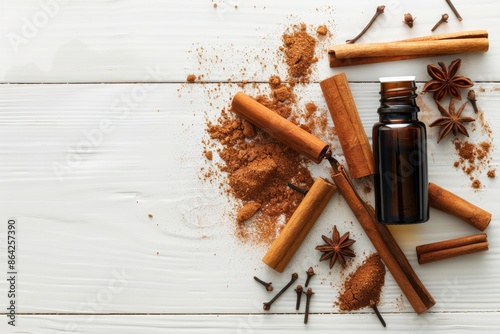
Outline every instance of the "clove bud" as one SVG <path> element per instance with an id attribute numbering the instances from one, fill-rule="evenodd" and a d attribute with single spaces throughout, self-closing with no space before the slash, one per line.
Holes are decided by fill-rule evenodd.
<path id="1" fill-rule="evenodd" d="M 297 273 L 293 273 L 291 277 L 291 279 L 287 285 L 280 290 L 275 296 L 274 298 L 273 298 L 268 302 L 263 303 L 263 309 L 266 311 L 270 310 L 271 306 L 287 289 L 292 285 L 294 281 L 298 279 L 298 275 Z"/>
<path id="2" fill-rule="evenodd" d="M 432 32 L 436 30 L 438 26 L 439 26 L 443 23 L 447 23 L 447 21 L 449 17 L 449 16 L 446 12 L 444 15 L 443 13 L 441 19 L 437 22 L 431 30 Z"/>
<path id="3" fill-rule="evenodd" d="M 474 90 L 469 90 L 467 97 L 467 98 L 471 103 L 472 106 L 475 113 L 478 113 L 479 111 L 477 104 L 476 96 Z"/>
<path id="4" fill-rule="evenodd" d="M 417 17 L 413 18 L 412 14 L 408 13 L 404 14 L 404 19 L 403 23 L 404 23 L 410 28 L 414 27 L 413 26 L 413 23 L 416 18 Z"/>

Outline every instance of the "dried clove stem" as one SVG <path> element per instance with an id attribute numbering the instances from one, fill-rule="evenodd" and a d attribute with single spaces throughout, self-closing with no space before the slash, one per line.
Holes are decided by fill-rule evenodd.
<path id="1" fill-rule="evenodd" d="M 358 34 L 355 38 L 346 41 L 347 44 L 351 44 L 355 43 L 358 39 L 366 33 L 366 32 L 371 26 L 379 15 L 383 13 L 385 9 L 385 5 L 381 5 L 377 7 L 375 15 L 372 18 L 367 25 L 361 32 L 362 33 Z"/>
<path id="2" fill-rule="evenodd" d="M 303 287 L 301 285 L 297 285 L 296 289 L 295 290 L 297 294 L 296 306 L 296 310 L 299 310 L 300 306 L 301 298 L 303 290 Z"/>
<path id="3" fill-rule="evenodd" d="M 308 190 L 303 189 L 293 184 L 289 183 L 286 185 L 293 190 L 298 192 L 304 195 L 304 196 L 307 195 L 308 191 Z"/>
<path id="4" fill-rule="evenodd" d="M 262 280 L 255 276 L 254 275 L 254 280 L 266 287 L 266 290 L 269 291 L 273 291 L 273 289 L 272 282 L 269 282 L 269 283 Z"/>
<path id="5" fill-rule="evenodd" d="M 268 302 L 263 303 L 263 309 L 266 311 L 270 310 L 271 305 L 291 286 L 296 279 L 298 279 L 298 275 L 297 273 L 293 273 L 291 277 L 291 279 L 289 283 L 278 292 L 274 298 L 273 298 Z"/>
<path id="6" fill-rule="evenodd" d="M 310 302 L 311 298 L 314 293 L 312 289 L 311 288 L 307 288 L 309 289 L 305 292 L 304 292 L 306 295 L 306 306 L 304 320 L 304 324 L 307 324 L 308 322 L 309 310 L 310 306 Z"/>
<path id="7" fill-rule="evenodd" d="M 311 278 L 311 277 L 315 275 L 315 273 L 312 267 L 311 267 L 306 271 L 307 277 L 305 284 L 305 287 L 308 287 L 309 282 Z"/>
<path id="8" fill-rule="evenodd" d="M 469 90 L 467 97 L 468 100 L 470 101 L 475 113 L 478 113 L 479 109 L 478 110 L 476 96 L 474 90 Z"/>
<path id="9" fill-rule="evenodd" d="M 431 30 L 432 32 L 436 30 L 438 26 L 439 26 L 443 23 L 447 23 L 447 21 L 449 17 L 449 16 L 446 12 L 444 15 L 443 13 L 441 19 L 437 22 Z"/>
<path id="10" fill-rule="evenodd" d="M 372 308 L 380 321 L 382 323 L 383 327 L 386 327 L 386 323 L 379 311 L 376 305 L 373 305 Z"/>
<path id="11" fill-rule="evenodd" d="M 447 3 L 459 21 L 462 21 L 463 19 L 458 12 L 451 0 L 446 0 Z"/>

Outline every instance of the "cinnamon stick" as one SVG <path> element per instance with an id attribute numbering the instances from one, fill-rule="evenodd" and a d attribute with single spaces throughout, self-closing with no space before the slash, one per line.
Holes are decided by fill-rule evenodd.
<path id="1" fill-rule="evenodd" d="M 355 179 L 374 174 L 374 162 L 370 144 L 363 126 L 351 92 L 347 78 L 345 73 L 341 73 L 319 82 L 336 129 L 337 134 L 344 153 L 351 177 Z"/>
<path id="2" fill-rule="evenodd" d="M 484 231 L 488 226 L 492 218 L 492 214 L 458 196 L 440 187 L 433 183 L 430 183 L 428 191 L 429 197 L 429 205 L 432 207 L 453 215 L 482 231 Z"/>
<path id="3" fill-rule="evenodd" d="M 350 44 L 342 44 L 334 45 L 329 48 L 329 55 L 330 67 L 357 65 L 409 59 L 472 52 L 485 52 L 489 49 L 488 33 L 484 30 L 461 32 L 427 36 L 385 43 Z"/>
<path id="4" fill-rule="evenodd" d="M 281 116 L 258 102 L 254 99 L 238 91 L 235 95 L 232 101 L 232 110 L 240 116 L 273 136 L 282 142 L 303 155 L 317 163 L 322 160 L 329 150 L 329 145 L 323 141 L 296 125 Z"/>
<path id="5" fill-rule="evenodd" d="M 312 186 L 298 207 L 268 251 L 263 258 L 263 262 L 279 272 L 283 272 L 289 262 L 302 243 L 305 238 L 324 209 L 336 190 L 336 186 L 321 178 L 317 178 Z"/>
<path id="6" fill-rule="evenodd" d="M 419 264 L 423 264 L 449 258 L 488 250 L 487 234 L 483 233 L 473 235 L 454 239 L 453 239 L 417 246 L 416 250 Z"/>
<path id="7" fill-rule="evenodd" d="M 332 177 L 335 184 L 344 198 L 377 251 L 417 314 L 421 314 L 431 308 L 435 303 L 433 298 L 422 283 L 414 271 L 409 262 L 390 232 L 386 226 L 377 222 L 374 210 L 363 201 L 358 194 L 344 168 L 333 158 L 329 158 L 333 171 Z"/>

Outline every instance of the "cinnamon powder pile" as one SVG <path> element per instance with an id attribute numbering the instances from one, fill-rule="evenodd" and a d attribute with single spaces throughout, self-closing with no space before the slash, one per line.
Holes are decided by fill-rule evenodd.
<path id="1" fill-rule="evenodd" d="M 270 243 L 276 238 L 284 222 L 289 219 L 302 199 L 303 195 L 289 188 L 288 183 L 307 189 L 312 186 L 313 180 L 306 164 L 306 160 L 296 152 L 246 121 L 223 110 L 217 122 L 208 124 L 208 131 L 211 138 L 220 142 L 224 147 L 218 152 L 224 163 L 218 166 L 220 170 L 227 173 L 228 182 L 230 187 L 228 192 L 236 198 L 241 200 L 242 205 L 237 214 L 237 234 L 242 240 L 263 243 Z M 261 96 L 256 99 L 269 106 L 277 105 L 275 109 L 285 114 L 290 112 L 286 106 L 280 105 L 280 101 L 272 100 Z M 249 208 L 248 203 L 255 203 Z"/>
<path id="2" fill-rule="evenodd" d="M 226 174 L 228 187 L 227 192 L 239 200 L 240 204 L 234 213 L 237 236 L 244 241 L 269 244 L 275 239 L 284 225 L 295 211 L 304 195 L 289 188 L 287 184 L 292 184 L 304 189 L 312 187 L 313 179 L 307 165 L 309 161 L 290 148 L 276 140 L 266 133 L 227 110 L 222 110 L 218 120 L 207 123 L 207 130 L 212 141 L 216 141 L 222 145 L 217 151 L 223 162 L 217 165 L 218 169 Z M 309 82 L 309 78 L 312 72 L 311 67 L 317 60 L 315 56 L 316 39 L 307 33 L 305 24 L 296 25 L 282 35 L 283 45 L 280 49 L 288 69 L 288 78 L 283 80 L 275 74 L 269 78 L 269 93 L 253 96 L 257 101 L 283 117 L 311 132 L 326 130 L 327 125 L 326 111 L 319 111 L 316 105 L 311 102 L 299 107 L 294 89 L 297 84 Z"/>
<path id="3" fill-rule="evenodd" d="M 290 34 L 284 34 L 283 39 L 284 45 L 281 49 L 285 55 L 286 62 L 288 66 L 288 71 L 289 77 L 293 80 L 297 80 L 300 82 L 306 82 L 311 72 L 311 65 L 319 60 L 315 56 L 316 39 L 304 31 L 306 29 L 305 24 L 300 29 L 300 31 L 294 31 Z"/>
<path id="4" fill-rule="evenodd" d="M 357 268 L 355 272 L 350 275 L 345 282 L 343 287 L 343 291 L 340 295 L 338 301 L 336 303 L 341 311 L 354 311 L 366 307 L 370 307 L 378 304 L 380 300 L 381 291 L 385 281 L 385 267 L 379 255 L 375 253 L 373 253 Z"/>

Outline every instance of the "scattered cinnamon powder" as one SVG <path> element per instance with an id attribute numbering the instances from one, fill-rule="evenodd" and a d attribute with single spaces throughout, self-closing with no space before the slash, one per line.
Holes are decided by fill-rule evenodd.
<path id="1" fill-rule="evenodd" d="M 206 151 L 205 154 L 205 158 L 206 156 L 207 160 L 212 160 L 213 158 L 213 152 L 211 151 Z"/>
<path id="2" fill-rule="evenodd" d="M 247 165 L 238 169 L 233 173 L 229 175 L 229 183 L 236 197 L 245 200 L 256 198 L 262 190 L 265 185 L 268 184 L 275 175 L 278 167 L 274 159 L 268 156 L 264 156 L 264 159 L 260 160 L 254 160 Z M 259 159 L 259 157 L 255 158 Z"/>
<path id="3" fill-rule="evenodd" d="M 485 172 L 489 178 L 494 178 L 496 173 L 490 173 L 493 147 L 492 132 L 491 126 L 485 118 L 483 110 L 480 110 L 476 118 L 475 126 L 473 131 L 479 130 L 482 135 L 482 140 L 474 142 L 470 139 L 462 140 L 455 138 L 453 142 L 459 159 L 455 161 L 453 165 L 455 168 L 459 168 L 469 177 L 472 182 L 471 185 L 473 189 L 479 189 L 481 186 L 480 176 Z M 485 89 L 479 88 L 480 91 Z"/>
<path id="4" fill-rule="evenodd" d="M 307 102 L 305 106 L 306 110 L 306 118 L 308 118 L 312 116 L 318 109 L 318 108 L 315 103 L 311 102 L 308 103 Z"/>
<path id="5" fill-rule="evenodd" d="M 455 147 L 459 154 L 460 158 L 460 162 L 468 161 L 470 163 L 474 163 L 476 154 L 475 153 L 476 146 L 473 144 L 469 142 L 457 141 L 455 141 Z"/>
<path id="6" fill-rule="evenodd" d="M 280 87 L 281 83 L 281 80 L 279 76 L 271 76 L 269 79 L 269 83 L 272 89 L 276 89 Z"/>
<path id="7" fill-rule="evenodd" d="M 375 253 L 373 253 L 357 268 L 355 272 L 350 275 L 345 282 L 343 287 L 343 291 L 340 295 L 338 301 L 336 303 L 341 311 L 351 311 L 366 307 L 370 307 L 378 304 L 380 300 L 381 291 L 385 281 L 385 267 L 379 255 Z"/>
<path id="8" fill-rule="evenodd" d="M 284 52 L 286 64 L 288 65 L 288 73 L 291 80 L 301 82 L 308 82 L 308 77 L 311 73 L 310 66 L 318 60 L 315 56 L 316 39 L 305 32 L 305 28 L 298 31 L 294 31 L 290 34 L 284 34 L 283 37 L 284 46 L 280 49 Z"/>
<path id="9" fill-rule="evenodd" d="M 291 99 L 292 95 L 291 91 L 285 86 L 281 86 L 283 87 L 278 88 L 273 91 L 273 93 L 276 99 L 281 102 L 284 102 Z"/>
<path id="10" fill-rule="evenodd" d="M 261 204 L 256 202 L 249 202 L 244 205 L 238 212 L 237 217 L 237 222 L 240 223 L 247 221 L 249 219 L 257 213 L 261 206 Z"/>
<path id="11" fill-rule="evenodd" d="M 188 83 L 194 83 L 196 80 L 196 76 L 194 74 L 190 74 L 186 77 L 188 78 L 186 79 Z"/>
<path id="12" fill-rule="evenodd" d="M 478 179 L 478 175 L 484 170 L 490 167 L 491 157 L 490 158 L 492 146 L 491 142 L 488 140 L 478 143 L 473 143 L 469 141 L 465 141 L 454 139 L 454 145 L 459 157 L 454 163 L 454 167 L 459 168 L 471 178 L 472 182 L 471 186 L 475 189 L 480 188 L 481 184 L 480 180 Z M 488 172 L 488 177 L 495 177 L 495 175 Z"/>
<path id="13" fill-rule="evenodd" d="M 218 152 L 224 163 L 219 166 L 220 170 L 227 173 L 230 187 L 229 191 L 235 198 L 243 200 L 244 204 L 251 202 L 259 204 L 261 214 L 253 219 L 251 224 L 238 224 L 237 229 L 237 234 L 242 240 L 260 243 L 269 243 L 274 240 L 285 222 L 289 219 L 302 199 L 302 195 L 288 188 L 286 184 L 291 183 L 306 189 L 312 186 L 313 180 L 303 157 L 258 128 L 251 132 L 251 137 L 245 136 L 245 122 L 233 114 L 223 111 L 217 123 L 208 125 L 208 131 L 211 138 L 220 142 L 224 147 Z M 280 103 L 272 100 L 266 99 L 267 104 Z"/>
<path id="14" fill-rule="evenodd" d="M 220 182 L 228 194 L 242 201 L 243 207 L 235 210 L 234 216 L 239 223 L 251 218 L 246 224 L 235 224 L 236 234 L 242 241 L 254 243 L 272 243 L 302 200 L 303 195 L 286 186 L 290 183 L 306 190 L 312 186 L 313 179 L 307 165 L 309 161 L 265 132 L 227 110 L 222 110 L 218 119 L 207 123 L 207 131 L 212 141 L 204 142 L 205 148 L 209 146 L 215 149 L 214 141 L 223 146 L 216 149 L 222 162 L 212 166 L 223 173 L 224 180 Z M 327 110 L 319 110 L 313 102 L 307 103 L 304 108 L 298 106 L 294 89 L 297 84 L 309 82 L 309 77 L 312 72 L 311 65 L 318 60 L 315 57 L 316 39 L 307 33 L 307 24 L 293 25 L 295 26 L 283 34 L 283 46 L 279 49 L 283 52 L 285 62 L 288 68 L 288 79 L 283 81 L 278 75 L 269 76 L 269 93 L 261 93 L 253 97 L 260 103 L 292 122 L 314 133 L 327 128 Z M 202 175 L 205 180 L 220 174 L 210 170 Z M 242 70 L 242 76 L 246 70 Z"/>
<path id="15" fill-rule="evenodd" d="M 242 124 L 243 128 L 243 135 L 247 138 L 252 138 L 256 136 L 256 130 L 253 124 L 245 120 L 244 120 Z"/>
<path id="16" fill-rule="evenodd" d="M 327 25 L 320 25 L 316 30 L 317 34 L 323 36 L 327 35 L 328 34 L 328 30 L 326 26 Z"/>
<path id="17" fill-rule="evenodd" d="M 496 170 L 492 169 L 493 170 L 489 170 L 487 174 L 488 177 L 491 178 L 495 178 L 496 176 Z"/>

